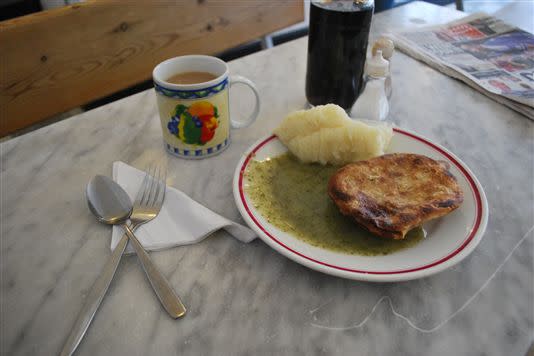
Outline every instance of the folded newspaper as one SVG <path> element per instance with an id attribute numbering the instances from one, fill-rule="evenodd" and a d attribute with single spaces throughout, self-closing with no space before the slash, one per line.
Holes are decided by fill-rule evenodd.
<path id="1" fill-rule="evenodd" d="M 445 74 L 460 80 L 495 100 L 513 109 L 534 120 L 534 36 L 529 33 L 495 18 L 483 13 L 478 13 L 443 25 L 426 27 L 387 34 L 400 50 L 415 58 L 424 62 Z"/>

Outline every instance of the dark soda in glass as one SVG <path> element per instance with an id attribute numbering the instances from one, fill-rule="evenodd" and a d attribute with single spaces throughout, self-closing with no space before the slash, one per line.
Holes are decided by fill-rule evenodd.
<path id="1" fill-rule="evenodd" d="M 369 32 L 374 8 L 374 0 L 312 0 L 310 6 L 308 50 L 306 81 L 306 95 L 308 102 L 312 105 L 321 105 L 329 103 L 337 104 L 346 110 L 350 110 L 360 93 L 363 84 L 362 80 L 367 48 Z"/>

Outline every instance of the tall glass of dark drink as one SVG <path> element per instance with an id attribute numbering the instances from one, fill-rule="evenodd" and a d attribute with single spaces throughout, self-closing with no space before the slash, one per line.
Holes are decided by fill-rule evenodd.
<path id="1" fill-rule="evenodd" d="M 309 103 L 314 106 L 330 103 L 337 104 L 347 110 L 353 106 L 362 88 L 362 79 L 366 55 L 369 33 L 374 7 L 374 0 L 312 0 L 310 6 L 310 15 L 306 85 L 306 96 Z"/>

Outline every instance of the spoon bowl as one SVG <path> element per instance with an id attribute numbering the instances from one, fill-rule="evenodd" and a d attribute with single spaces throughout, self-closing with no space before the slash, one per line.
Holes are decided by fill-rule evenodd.
<path id="1" fill-rule="evenodd" d="M 97 175 L 87 184 L 86 194 L 89 208 L 100 222 L 113 225 L 122 224 L 130 217 L 133 207 L 132 203 L 127 193 L 114 181 L 110 178 L 102 175 Z"/>

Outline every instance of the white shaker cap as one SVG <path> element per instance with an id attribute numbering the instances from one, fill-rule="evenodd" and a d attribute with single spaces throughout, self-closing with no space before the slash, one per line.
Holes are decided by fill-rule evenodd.
<path id="1" fill-rule="evenodd" d="M 382 50 L 383 57 L 387 60 L 389 60 L 392 56 L 394 52 L 395 47 L 393 41 L 390 39 L 386 37 L 380 37 L 373 45 L 372 49 L 372 53 L 373 57 L 375 55 L 377 50 Z"/>
<path id="2" fill-rule="evenodd" d="M 377 50 L 375 54 L 366 62 L 366 71 L 367 75 L 375 77 L 384 77 L 388 75 L 389 71 L 389 62 L 383 58 L 381 50 Z"/>

